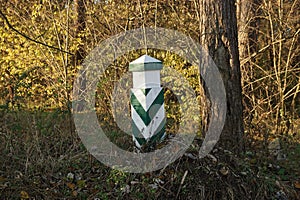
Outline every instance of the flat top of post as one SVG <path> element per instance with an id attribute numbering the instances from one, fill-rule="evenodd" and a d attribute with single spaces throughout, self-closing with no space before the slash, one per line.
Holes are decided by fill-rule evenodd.
<path id="1" fill-rule="evenodd" d="M 135 60 L 130 63 L 129 64 L 129 71 L 140 71 L 157 70 L 161 70 L 163 66 L 162 63 L 163 62 L 159 60 L 147 55 L 144 55 Z"/>

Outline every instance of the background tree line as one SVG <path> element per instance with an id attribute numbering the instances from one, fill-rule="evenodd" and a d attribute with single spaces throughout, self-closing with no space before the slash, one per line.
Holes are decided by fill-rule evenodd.
<path id="1" fill-rule="evenodd" d="M 6 1 L 2 0 L 0 4 L 1 16 L 0 20 L 1 52 L 0 63 L 1 67 L 0 92 L 2 107 L 11 107 L 27 109 L 51 109 L 55 108 L 70 109 L 72 85 L 81 63 L 85 56 L 100 42 L 118 33 L 140 27 L 163 27 L 177 30 L 189 35 L 206 47 L 218 65 L 225 63 L 220 59 L 221 45 L 228 52 L 222 53 L 229 62 L 227 70 L 234 70 L 226 73 L 233 74 L 235 83 L 227 82 L 227 92 L 232 92 L 231 96 L 227 96 L 234 102 L 240 89 L 235 90 L 229 86 L 238 84 L 241 78 L 243 98 L 245 130 L 249 132 L 263 134 L 266 138 L 271 133 L 286 135 L 296 133 L 294 123 L 299 117 L 300 110 L 299 101 L 300 82 L 299 53 L 299 0 L 265 0 L 261 1 L 251 0 L 225 2 L 236 10 L 226 10 L 216 1 L 191 0 L 187 1 L 167 0 L 149 0 L 145 1 L 113 0 L 100 1 L 84 0 L 66 0 Z M 107 89 L 98 92 L 99 97 L 98 108 L 100 112 L 111 112 L 108 104 L 113 84 L 127 69 L 129 57 L 124 56 L 107 71 L 106 77 L 101 84 Z M 189 79 L 197 93 L 201 104 L 208 104 L 202 95 L 206 90 L 198 85 L 199 77 L 188 63 L 183 64 L 182 59 L 167 52 L 154 52 L 155 56 L 164 61 L 166 65 L 174 67 Z M 226 28 L 226 22 L 221 20 L 222 16 L 226 14 L 230 15 L 234 11 L 237 17 L 238 31 L 238 49 L 231 49 L 235 33 L 228 30 L 234 30 L 234 23 Z M 243 132 L 243 127 L 239 127 L 234 131 L 229 129 L 228 138 L 231 132 Z M 202 122 L 204 127 L 205 117 L 210 115 L 204 110 Z M 175 114 L 170 114 L 169 118 L 176 118 Z M 241 77 L 239 77 L 239 67 L 241 67 Z M 231 110 L 235 112 L 241 112 L 241 110 Z M 235 105 L 233 109 L 240 107 Z"/>

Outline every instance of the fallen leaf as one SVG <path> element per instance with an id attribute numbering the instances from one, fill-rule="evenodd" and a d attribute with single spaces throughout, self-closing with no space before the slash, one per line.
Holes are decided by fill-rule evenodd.
<path id="1" fill-rule="evenodd" d="M 249 162 L 252 164 L 256 164 L 257 163 L 257 159 L 255 158 L 252 159 L 251 158 Z"/>
<path id="2" fill-rule="evenodd" d="M 279 138 L 277 138 L 275 139 L 268 144 L 268 149 L 270 154 L 276 156 L 277 156 L 278 153 L 281 149 L 280 141 Z"/>
<path id="3" fill-rule="evenodd" d="M 244 176 L 247 176 L 247 172 L 241 172 L 240 174 Z"/>
<path id="4" fill-rule="evenodd" d="M 215 163 L 217 162 L 217 158 L 214 156 L 210 154 L 206 155 Z"/>
<path id="5" fill-rule="evenodd" d="M 72 192 L 72 195 L 76 197 L 78 194 L 78 192 L 76 190 Z"/>
<path id="6" fill-rule="evenodd" d="M 125 186 L 121 188 L 121 192 L 122 191 L 128 194 L 130 191 L 130 186 L 129 185 L 125 185 Z"/>
<path id="7" fill-rule="evenodd" d="M 295 182 L 294 184 L 295 188 L 300 189 L 300 182 Z"/>
<path id="8" fill-rule="evenodd" d="M 71 183 L 66 183 L 67 187 L 71 189 L 72 190 L 76 189 L 75 188 L 75 184 Z"/>
<path id="9" fill-rule="evenodd" d="M 184 155 L 192 159 L 192 160 L 196 160 L 197 158 L 197 157 L 190 153 L 185 153 Z"/>
<path id="10" fill-rule="evenodd" d="M 140 183 L 139 181 L 131 181 L 130 184 L 133 185 Z"/>
<path id="11" fill-rule="evenodd" d="M 70 172 L 70 173 L 67 174 L 67 178 L 71 180 L 73 180 L 75 176 L 74 174 Z"/>
<path id="12" fill-rule="evenodd" d="M 21 191 L 20 194 L 22 200 L 27 199 L 29 199 L 30 198 L 28 193 L 25 191 Z"/>
<path id="13" fill-rule="evenodd" d="M 220 170 L 221 174 L 225 176 L 229 173 L 229 169 L 228 168 L 224 166 L 224 168 L 223 166 Z"/>
<path id="14" fill-rule="evenodd" d="M 151 189 L 157 189 L 158 187 L 157 183 L 153 183 L 155 184 L 149 184 L 149 187 L 151 187 Z"/>
<path id="15" fill-rule="evenodd" d="M 3 182 L 7 179 L 1 176 L 0 177 L 0 182 Z"/>
<path id="16" fill-rule="evenodd" d="M 78 180 L 77 182 L 77 186 L 80 188 L 84 188 L 86 185 L 86 181 L 84 180 Z"/>

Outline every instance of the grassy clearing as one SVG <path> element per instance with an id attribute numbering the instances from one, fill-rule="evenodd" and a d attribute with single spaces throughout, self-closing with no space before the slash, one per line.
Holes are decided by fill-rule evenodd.
<path id="1" fill-rule="evenodd" d="M 246 153 L 238 156 L 220 147 L 215 148 L 208 157 L 201 159 L 195 158 L 201 143 L 201 139 L 196 139 L 185 155 L 164 169 L 155 172 L 143 174 L 134 174 L 121 172 L 105 166 L 90 155 L 80 141 L 76 133 L 69 114 L 60 110 L 52 111 L 34 111 L 36 112 L 2 110 L 0 121 L 0 172 L 0 193 L 1 199 L 285 199 L 299 199 L 300 195 L 299 182 L 300 172 L 299 168 L 300 154 L 300 144 L 295 140 L 284 140 L 283 149 L 287 159 L 279 160 L 269 154 L 263 142 L 254 140 L 249 134 L 248 138 L 249 142 Z M 121 134 L 111 126 L 106 131 L 111 140 L 125 148 L 130 148 L 128 135 Z"/>

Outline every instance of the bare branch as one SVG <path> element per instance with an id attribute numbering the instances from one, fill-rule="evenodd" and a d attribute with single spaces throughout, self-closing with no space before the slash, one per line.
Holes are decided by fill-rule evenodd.
<path id="1" fill-rule="evenodd" d="M 69 52 L 57 47 L 53 46 L 47 44 L 36 40 L 32 38 L 21 32 L 12 26 L 7 17 L 0 9 L 0 14 L 5 21 L 7 23 L 8 27 L 18 34 L 29 40 L 38 44 L 40 44 L 46 47 L 57 50 L 58 51 L 66 53 L 70 55 L 74 55 L 73 53 Z"/>

